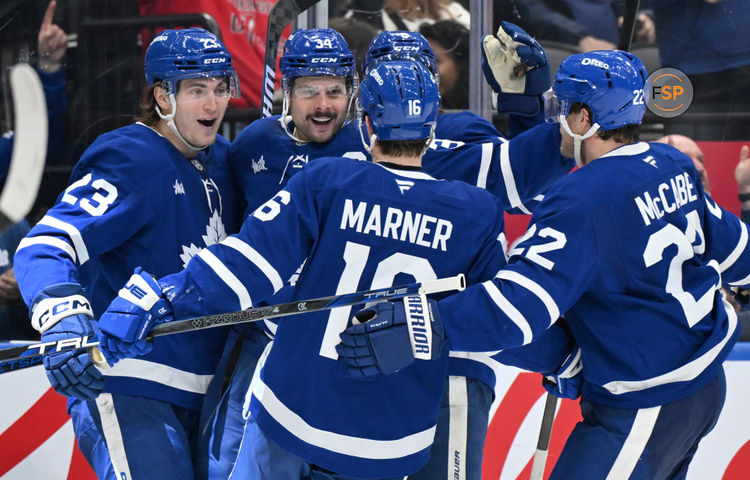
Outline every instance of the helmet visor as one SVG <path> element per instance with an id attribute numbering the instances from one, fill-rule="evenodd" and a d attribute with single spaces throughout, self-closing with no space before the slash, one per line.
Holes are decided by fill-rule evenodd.
<path id="1" fill-rule="evenodd" d="M 176 94 L 179 82 L 181 80 L 197 78 L 214 78 L 219 79 L 223 78 L 227 80 L 227 92 L 230 98 L 240 98 L 241 94 L 239 78 L 235 70 L 231 69 L 223 72 L 185 72 L 182 74 L 170 76 L 170 79 L 162 81 L 162 88 L 164 88 L 166 94 Z"/>
<path id="2" fill-rule="evenodd" d="M 551 88 L 543 94 L 544 103 L 545 121 L 553 123 L 558 122 L 561 114 L 563 118 L 567 117 L 571 103 L 567 100 L 558 98 L 554 91 Z"/>

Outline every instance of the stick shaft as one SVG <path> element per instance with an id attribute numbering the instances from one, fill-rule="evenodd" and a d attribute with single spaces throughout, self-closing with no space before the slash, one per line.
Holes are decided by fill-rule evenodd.
<path id="1" fill-rule="evenodd" d="M 549 446 L 551 434 L 558 398 L 551 394 L 547 393 L 540 431 L 536 450 L 534 454 L 531 473 L 530 480 L 542 480 L 544 475 L 545 468 L 549 450 Z"/>
<path id="2" fill-rule="evenodd" d="M 286 303 L 234 312 L 209 315 L 159 324 L 153 327 L 146 338 L 151 339 L 156 337 L 228 325 L 252 322 L 303 313 L 307 313 L 366 303 L 374 303 L 401 298 L 407 296 L 421 293 L 428 294 L 464 289 L 466 284 L 464 275 L 424 282 L 398 286 Z M 26 345 L 0 350 L 0 374 L 41 364 L 41 356 L 45 353 L 69 351 L 81 348 L 92 348 L 98 345 L 97 339 L 84 336 L 66 339 L 53 342 Z"/>

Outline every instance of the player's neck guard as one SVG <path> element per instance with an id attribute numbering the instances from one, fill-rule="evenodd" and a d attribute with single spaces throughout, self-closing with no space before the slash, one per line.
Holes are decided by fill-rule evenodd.
<path id="1" fill-rule="evenodd" d="M 166 115 L 162 113 L 158 105 L 155 105 L 155 109 L 160 118 L 167 121 L 167 126 L 177 137 L 182 143 L 190 149 L 197 152 L 203 150 L 207 146 L 194 146 L 185 140 L 178 130 L 174 121 L 174 117 L 176 112 L 176 102 L 174 94 L 169 94 L 168 97 L 171 107 L 171 113 Z"/>
<path id="2" fill-rule="evenodd" d="M 573 133 L 569 126 L 566 117 L 560 113 L 559 118 L 559 122 L 567 133 L 569 135 L 574 139 L 574 154 L 576 166 L 580 168 L 583 166 L 581 151 L 581 146 L 582 140 L 589 138 L 599 130 L 600 126 L 598 123 L 594 123 L 584 135 Z"/>

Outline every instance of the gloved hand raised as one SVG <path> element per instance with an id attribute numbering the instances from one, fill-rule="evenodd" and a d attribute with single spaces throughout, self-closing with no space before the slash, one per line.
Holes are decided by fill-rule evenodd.
<path id="1" fill-rule="evenodd" d="M 99 320 L 99 346 L 108 362 L 113 365 L 122 358 L 131 358 L 148 353 L 154 347 L 145 338 L 150 330 L 157 324 L 173 320 L 172 306 L 163 295 L 161 288 L 153 277 L 138 267 L 125 286 L 119 292 L 106 311 Z"/>
<path id="2" fill-rule="evenodd" d="M 502 22 L 496 35 L 486 35 L 482 41 L 482 70 L 491 88 L 498 94 L 497 103 L 498 113 L 506 113 L 527 116 L 533 116 L 539 113 L 543 105 L 541 95 L 550 88 L 551 80 L 546 54 L 540 44 L 520 27 L 508 22 Z"/>
<path id="3" fill-rule="evenodd" d="M 62 283 L 50 286 L 38 293 L 32 302 L 31 309 L 32 326 L 41 332 L 41 342 L 54 342 L 70 338 L 84 336 L 95 337 L 96 333 L 93 321 L 93 313 L 89 302 L 79 284 L 71 283 Z M 50 383 L 58 393 L 86 400 L 97 397 L 103 386 L 103 374 L 96 366 L 88 350 L 80 350 L 45 354 L 42 359 Z"/>
<path id="4" fill-rule="evenodd" d="M 412 364 L 416 359 L 427 360 L 438 358 L 441 352 L 444 338 L 444 330 L 434 300 L 429 300 L 424 296 L 410 296 L 395 301 L 378 303 L 371 308 L 360 311 L 353 320 L 353 324 L 340 334 L 342 342 L 335 347 L 340 359 L 347 365 L 347 372 L 353 376 L 364 377 L 379 374 L 389 374 L 400 370 Z"/>
<path id="5" fill-rule="evenodd" d="M 567 398 L 575 400 L 579 397 L 583 381 L 581 348 L 576 346 L 556 371 L 549 375 L 544 376 L 543 381 L 543 386 L 547 392 L 561 398 Z"/>

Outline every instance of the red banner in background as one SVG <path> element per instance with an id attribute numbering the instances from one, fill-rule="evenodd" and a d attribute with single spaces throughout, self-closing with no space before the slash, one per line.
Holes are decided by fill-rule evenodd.
<path id="1" fill-rule="evenodd" d="M 232 61 L 240 79 L 242 99 L 232 101 L 232 105 L 239 107 L 259 107 L 260 103 L 265 51 L 265 45 L 269 11 L 276 0 L 139 0 L 140 15 L 163 15 L 202 12 L 211 15 L 217 22 L 221 30 L 223 42 L 232 55 Z M 283 44 L 289 33 L 288 27 L 280 41 L 279 53 L 283 52 Z"/>

